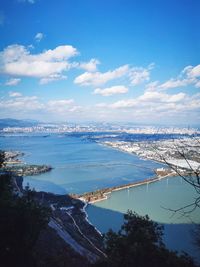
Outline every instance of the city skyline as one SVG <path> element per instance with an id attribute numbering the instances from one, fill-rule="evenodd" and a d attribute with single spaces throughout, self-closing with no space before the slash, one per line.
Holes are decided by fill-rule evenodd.
<path id="1" fill-rule="evenodd" d="M 189 1 L 183 0 L 163 2 L 154 0 L 148 1 L 119 1 L 70 1 L 59 0 L 59 2 L 38 0 L 2 0 L 0 7 L 0 30 L 1 34 L 0 47 L 0 106 L 1 118 L 11 117 L 18 119 L 33 119 L 41 121 L 100 121 L 114 122 L 118 121 L 157 124 L 198 124 L 200 112 L 200 59 L 199 55 L 200 41 L 198 30 L 200 23 L 199 15 L 200 3 L 196 0 Z"/>

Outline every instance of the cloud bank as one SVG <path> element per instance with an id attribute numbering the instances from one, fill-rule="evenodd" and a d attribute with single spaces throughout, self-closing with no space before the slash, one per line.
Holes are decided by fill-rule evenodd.
<path id="1" fill-rule="evenodd" d="M 78 54 L 77 49 L 69 45 L 59 46 L 52 50 L 50 49 L 38 54 L 31 54 L 29 50 L 24 46 L 15 44 L 17 45 L 11 45 L 5 48 L 0 54 L 0 73 L 3 74 L 14 76 L 29 77 L 40 78 L 42 83 L 50 81 L 62 79 L 65 77 L 63 73 L 71 68 L 71 64 L 68 60 Z"/>
<path id="2" fill-rule="evenodd" d="M 128 88 L 122 85 L 117 85 L 119 86 L 114 86 L 102 89 L 98 88 L 94 90 L 93 94 L 98 94 L 104 96 L 111 96 L 117 94 L 124 94 L 128 92 Z"/>

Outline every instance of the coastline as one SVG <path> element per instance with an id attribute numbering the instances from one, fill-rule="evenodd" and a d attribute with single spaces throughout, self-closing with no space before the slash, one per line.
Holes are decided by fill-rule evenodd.
<path id="1" fill-rule="evenodd" d="M 157 176 L 140 181 L 133 182 L 128 184 L 116 186 L 108 188 L 100 189 L 96 191 L 90 192 L 80 195 L 79 195 L 76 197 L 85 203 L 90 204 L 91 204 L 105 200 L 107 200 L 110 194 L 113 192 L 140 186 L 152 183 L 157 182 L 168 177 L 174 176 L 178 176 L 177 175 L 175 172 L 171 171 L 167 174 L 162 176 Z"/>
<path id="2" fill-rule="evenodd" d="M 158 181 L 169 177 L 172 176 L 171 172 L 170 174 L 159 176 L 158 174 L 155 178 L 155 175 L 150 178 L 142 180 L 143 181 L 127 184 L 121 185 L 114 187 L 107 188 L 107 191 L 103 193 L 100 197 L 95 200 L 90 200 L 92 201 L 87 202 L 80 198 L 79 198 L 82 202 L 83 203 L 82 208 L 83 213 L 84 213 L 82 222 L 84 222 L 84 221 L 89 224 L 102 236 L 103 230 L 102 233 L 95 227 L 95 224 L 91 223 L 89 220 L 88 212 L 87 208 L 89 204 L 95 203 L 98 202 L 103 201 L 109 198 L 112 192 L 128 189 L 134 187 L 145 185 L 152 183 L 158 182 Z M 150 161 L 151 160 L 156 162 L 156 160 L 145 158 L 141 157 L 135 153 L 123 151 L 124 150 L 117 149 L 121 152 L 134 156 L 135 155 L 138 157 L 143 159 L 144 160 Z M 59 213 L 63 212 L 62 213 L 62 216 L 65 216 L 67 212 L 64 209 L 62 212 L 61 207 Z M 113 149 L 117 150 L 113 147 L 108 147 Z M 100 143 L 98 143 L 104 146 L 107 146 Z M 144 190 L 145 189 L 147 188 L 144 186 Z M 176 174 L 173 176 L 177 176 L 177 174 Z M 77 222 L 79 221 L 77 220 L 76 220 Z M 123 191 L 126 192 L 128 191 Z"/>
<path id="3" fill-rule="evenodd" d="M 85 219 L 88 223 L 89 224 L 94 227 L 94 229 L 101 235 L 99 236 L 103 236 L 103 235 L 100 231 L 100 230 L 95 227 L 89 220 L 87 211 L 86 210 L 87 207 L 89 203 L 85 202 L 84 202 L 85 201 L 79 198 L 79 200 L 83 202 L 84 203 L 84 205 L 82 209 L 82 211 L 83 211 L 85 215 Z"/>
<path id="4" fill-rule="evenodd" d="M 164 154 L 158 152 L 159 150 L 159 146 L 157 148 L 153 147 L 154 146 L 150 147 L 148 145 L 142 146 L 145 142 L 120 141 L 115 142 L 109 141 L 110 142 L 106 141 L 100 143 L 105 146 L 119 151 L 130 155 L 134 155 L 138 157 L 143 160 L 147 160 L 162 164 L 166 166 L 172 166 L 178 168 L 185 169 L 185 170 L 189 169 L 197 170 L 200 166 L 200 165 L 197 159 L 197 162 L 195 156 L 191 159 L 187 159 L 187 162 L 185 159 L 180 153 L 178 157 L 174 157 L 173 154 L 177 152 L 177 148 L 173 149 L 175 148 L 170 143 L 172 141 L 174 145 L 174 140 L 169 140 L 169 145 L 164 144 Z M 163 149 L 163 142 L 166 142 L 166 140 L 164 141 L 157 141 L 161 146 Z M 190 147 L 191 145 L 188 141 L 183 145 Z M 171 149 L 170 156 L 165 152 L 170 149 Z M 132 145 L 136 146 L 134 150 L 133 150 L 129 148 L 134 148 L 132 146 Z M 182 143 L 181 144 L 177 143 L 176 145 L 181 147 Z M 121 144 L 125 144 L 125 147 L 121 146 Z M 152 147 L 154 151 L 152 154 Z M 130 143 L 133 144 L 129 147 Z M 155 149 L 157 149 L 158 151 L 155 152 Z M 198 146 L 198 142 L 196 145 Z M 139 151 L 140 153 L 137 152 Z"/>
<path id="5" fill-rule="evenodd" d="M 184 175 L 186 176 L 191 174 L 191 171 L 194 172 L 194 169 L 190 166 L 193 164 L 189 162 L 184 159 L 191 169 L 189 170 L 188 171 L 188 166 L 186 167 L 176 163 L 177 159 L 176 158 L 169 160 L 169 164 L 167 164 L 167 161 L 164 161 L 159 158 L 154 157 L 149 158 L 148 156 L 141 155 L 135 152 L 138 150 L 134 151 L 130 151 L 122 148 L 118 146 L 114 146 L 113 147 L 112 142 L 99 142 L 97 143 L 103 146 L 108 147 L 111 149 L 117 150 L 123 153 L 125 153 L 133 156 L 134 155 L 143 160 L 153 161 L 154 162 L 162 164 L 165 166 L 171 166 L 171 168 L 161 168 L 163 172 L 163 174 L 158 174 L 158 169 L 155 170 L 156 176 L 151 178 L 144 179 L 144 180 L 139 182 L 135 182 L 128 184 L 115 187 L 108 188 L 106 189 L 98 190 L 94 192 L 84 194 L 84 196 L 88 197 L 88 194 L 98 194 L 98 195 L 97 199 L 88 200 L 87 198 L 87 200 L 89 204 L 90 204 L 102 201 L 108 199 L 108 197 L 112 192 L 126 189 L 139 186 L 146 184 L 157 182 L 162 179 L 166 178 L 170 176 L 180 176 L 179 173 Z M 178 173 L 177 171 L 173 168 L 180 168 Z M 98 192 L 99 194 L 100 192 L 100 198 L 99 196 Z"/>

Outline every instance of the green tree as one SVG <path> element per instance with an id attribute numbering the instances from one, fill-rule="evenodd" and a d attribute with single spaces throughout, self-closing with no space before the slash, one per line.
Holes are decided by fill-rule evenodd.
<path id="1" fill-rule="evenodd" d="M 135 213 L 129 211 L 124 217 L 124 223 L 122 226 L 120 231 L 116 233 L 111 230 L 105 235 L 105 239 L 106 251 L 108 257 L 105 262 L 100 262 L 95 266 L 124 267 L 160 267 L 158 266 L 167 267 L 190 267 L 195 266 L 191 258 L 185 254 L 178 256 L 177 253 L 168 250 L 165 246 L 162 240 L 163 231 L 163 227 L 149 219 L 149 216 L 140 216 Z"/>
<path id="2" fill-rule="evenodd" d="M 35 266 L 34 264 L 33 249 L 36 242 L 42 229 L 46 227 L 49 220 L 49 210 L 46 208 L 40 205 L 34 200 L 30 191 L 20 197 L 13 193 L 13 181 L 14 177 L 9 174 L 2 174 L 0 177 L 0 266 L 4 267 L 13 266 L 27 267 Z"/>
<path id="3" fill-rule="evenodd" d="M 5 155 L 4 151 L 0 150 L 0 169 L 3 165 L 5 160 Z"/>
<path id="4" fill-rule="evenodd" d="M 194 237 L 195 243 L 197 247 L 199 250 L 200 252 L 200 224 L 197 224 L 194 232 Z"/>

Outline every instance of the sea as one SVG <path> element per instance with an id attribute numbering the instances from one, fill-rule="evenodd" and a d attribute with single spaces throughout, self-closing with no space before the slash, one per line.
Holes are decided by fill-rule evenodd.
<path id="1" fill-rule="evenodd" d="M 38 175 L 24 177 L 23 186 L 28 185 L 38 191 L 42 191 L 51 192 L 56 194 L 77 193 L 79 194 L 92 191 L 103 188 L 121 185 L 154 177 L 154 169 L 164 166 L 162 164 L 152 161 L 143 159 L 133 154 L 126 153 L 101 144 L 101 141 L 120 140 L 134 140 L 138 141 L 149 140 L 159 140 L 173 137 L 169 135 L 135 135 L 108 133 L 99 132 L 99 133 L 44 134 L 38 134 L 34 133 L 26 134 L 8 134 L 0 135 L 0 150 L 19 151 L 23 153 L 20 159 L 27 164 L 47 164 L 53 167 L 52 171 Z M 195 223 L 200 223 L 200 214 L 198 209 L 190 213 L 184 214 L 180 212 L 174 212 L 172 211 L 191 203 L 194 199 L 196 193 L 193 188 L 189 185 L 180 177 L 170 177 L 155 183 L 113 192 L 109 195 L 107 200 L 88 205 L 86 210 L 90 222 L 100 231 L 104 233 L 111 229 L 118 231 L 123 221 L 123 216 L 128 210 L 132 210 L 141 215 L 148 214 L 151 219 L 164 225 L 165 229 L 164 234 L 164 240 L 167 246 L 171 249 L 179 251 L 184 250 L 200 261 L 200 257 L 194 243 L 194 237 Z M 174 139 L 180 136 L 173 136 Z"/>

